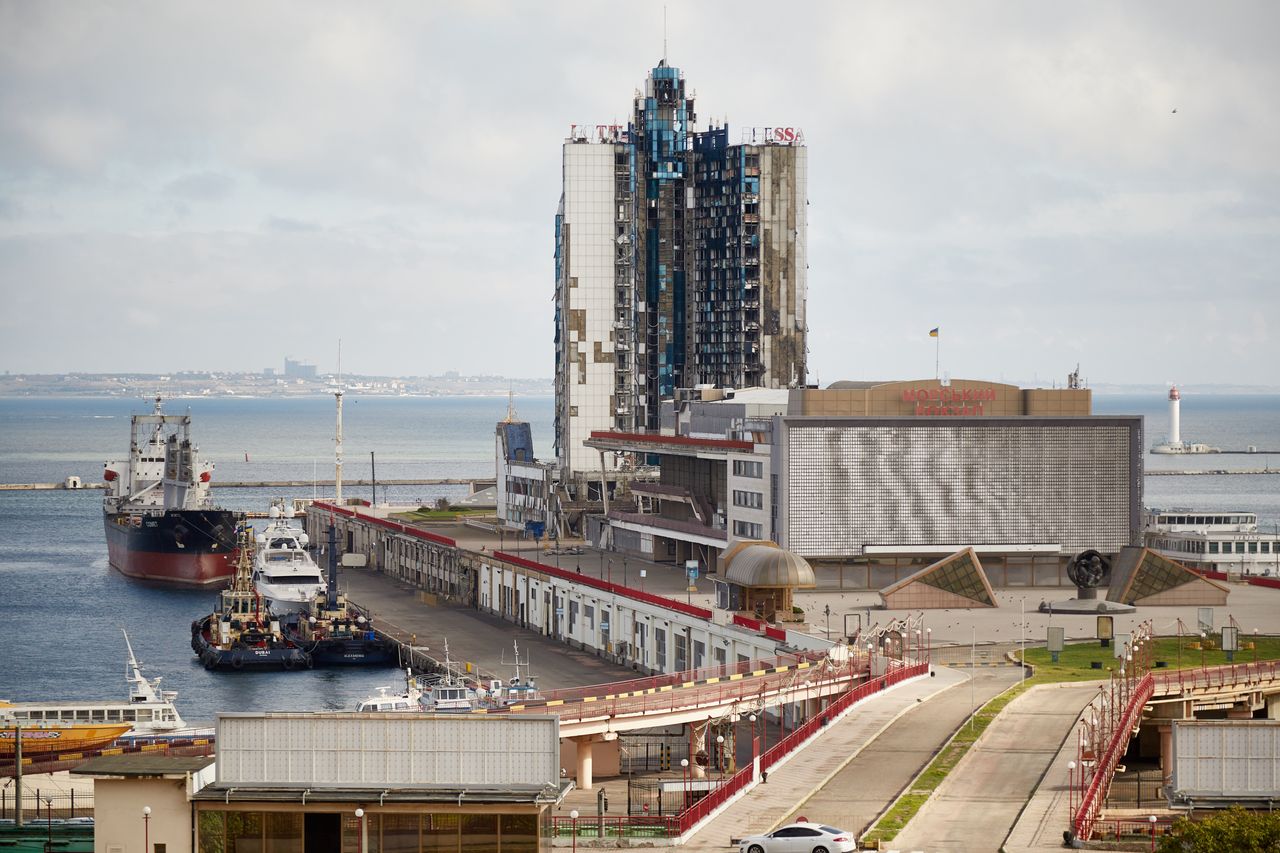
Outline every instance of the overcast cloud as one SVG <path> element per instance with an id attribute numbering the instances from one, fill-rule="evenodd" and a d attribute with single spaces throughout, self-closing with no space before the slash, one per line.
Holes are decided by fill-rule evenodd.
<path id="1" fill-rule="evenodd" d="M 0 0 L 0 368 L 15 372 L 259 370 L 291 355 L 333 370 L 340 336 L 346 372 L 385 374 L 487 373 L 549 377 L 553 371 L 553 220 L 560 189 L 560 145 L 571 123 L 626 122 L 633 93 L 662 54 L 662 7 L 643 3 L 44 3 Z M 810 380 L 932 376 L 931 327 L 940 326 L 943 369 L 958 377 L 1059 380 L 1078 362 L 1092 382 L 1277 383 L 1280 290 L 1280 53 L 1280 4 L 1260 3 L 833 3 L 669 2 L 669 56 L 696 92 L 699 124 L 802 126 L 810 149 Z"/>

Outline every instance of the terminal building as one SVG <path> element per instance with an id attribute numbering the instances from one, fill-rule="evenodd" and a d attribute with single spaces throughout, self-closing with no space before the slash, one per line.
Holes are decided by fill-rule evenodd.
<path id="1" fill-rule="evenodd" d="M 730 390 L 711 388 L 683 390 L 665 406 L 660 433 L 596 430 L 585 444 L 593 450 L 656 462 L 658 481 L 633 483 L 631 505 L 609 507 L 592 535 L 603 546 L 679 563 L 695 560 L 702 571 L 717 572 L 724 552 L 739 541 L 771 541 L 808 561 L 815 571 L 816 588 L 882 589 L 952 554 L 971 547 L 994 587 L 1069 587 L 1066 568 L 1073 555 L 1090 548 L 1110 557 L 1142 541 L 1143 439 L 1140 416 L 1093 416 L 1088 388 L 1030 389 L 980 380 L 929 381 L 839 382 L 827 388 Z"/>

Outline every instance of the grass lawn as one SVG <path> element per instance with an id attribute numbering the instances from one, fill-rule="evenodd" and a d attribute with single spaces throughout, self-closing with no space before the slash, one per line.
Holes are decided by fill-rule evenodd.
<path id="1" fill-rule="evenodd" d="M 392 517 L 405 521 L 449 521 L 468 516 L 480 516 L 493 514 L 492 510 L 472 509 L 458 509 L 452 508 L 444 510 L 423 507 L 415 511 L 396 513 Z"/>
<path id="2" fill-rule="evenodd" d="M 1098 641 L 1068 644 L 1060 654 L 1058 663 L 1053 663 L 1049 652 L 1043 648 L 1030 648 L 1026 650 L 1026 661 L 1035 667 L 1034 683 L 1041 683 L 1103 679 L 1108 677 L 1108 668 L 1118 668 L 1119 660 L 1114 657 L 1115 647 L 1101 648 Z M 1170 670 L 1178 668 L 1180 659 L 1182 668 L 1201 667 L 1202 652 L 1196 645 L 1200 639 L 1183 635 L 1179 654 L 1179 639 L 1175 637 L 1156 638 L 1155 661 L 1165 661 Z M 1259 661 L 1280 659 L 1280 637 L 1262 635 L 1256 639 L 1256 649 L 1247 648 L 1255 639 L 1242 636 L 1240 642 L 1242 649 L 1234 654 L 1234 663 L 1241 664 Z M 1203 650 L 1203 663 L 1208 666 L 1227 665 L 1226 653 L 1217 648 L 1220 643 L 1220 635 L 1210 635 L 1206 640 L 1216 648 Z M 1100 663 L 1101 669 L 1091 668 L 1094 662 Z"/>

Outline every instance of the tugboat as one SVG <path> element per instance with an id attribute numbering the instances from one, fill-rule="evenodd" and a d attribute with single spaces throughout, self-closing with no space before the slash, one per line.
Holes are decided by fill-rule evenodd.
<path id="1" fill-rule="evenodd" d="M 259 592 L 253 587 L 251 566 L 252 536 L 246 525 L 240 532 L 239 555 L 231 587 L 220 593 L 217 610 L 207 616 L 193 622 L 191 628 L 191 645 L 205 669 L 218 671 L 261 670 L 288 670 L 312 667 L 311 657 L 288 640 L 282 632 L 278 619 L 271 614 Z"/>
<path id="2" fill-rule="evenodd" d="M 168 415 L 161 412 L 161 397 L 156 397 L 152 414 L 132 416 L 129 461 L 110 461 L 104 464 L 103 478 L 105 482 L 104 521 L 110 565 L 126 576 L 162 583 L 196 586 L 223 584 L 234 574 L 237 516 L 233 512 L 214 506 L 209 491 L 214 464 L 201 460 L 190 438 L 191 415 Z"/>
<path id="3" fill-rule="evenodd" d="M 264 597 L 272 613 L 282 617 L 302 610 L 326 590 L 325 579 L 319 567 L 307 552 L 308 536 L 303 530 L 290 523 L 294 516 L 293 509 L 285 504 L 284 499 L 275 499 L 268 512 L 269 523 L 263 532 L 257 535 L 253 577 L 254 586 Z"/>
<path id="4" fill-rule="evenodd" d="M 288 641 L 304 651 L 315 666 L 380 666 L 398 663 L 397 647 L 391 640 L 381 637 L 374 631 L 369 614 L 348 601 L 338 590 L 337 579 L 338 556 L 335 527 L 329 525 L 328 548 L 329 562 L 327 584 L 323 594 L 315 596 L 309 607 L 292 617 L 285 625 L 284 634 Z"/>

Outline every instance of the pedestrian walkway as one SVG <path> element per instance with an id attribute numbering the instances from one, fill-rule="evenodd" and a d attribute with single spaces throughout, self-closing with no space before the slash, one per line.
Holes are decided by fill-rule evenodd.
<path id="1" fill-rule="evenodd" d="M 856 704 L 849 714 L 830 726 L 811 743 L 769 773 L 767 782 L 757 785 L 701 828 L 684 847 L 693 851 L 722 850 L 730 845 L 731 839 L 766 832 L 783 822 L 782 818 L 797 804 L 803 802 L 835 776 L 838 772 L 899 718 L 948 688 L 967 681 L 967 675 L 946 669 L 937 669 L 935 677 L 925 677 L 901 684 Z"/>
<path id="2" fill-rule="evenodd" d="M 1026 805 L 1009 834 L 1002 849 L 1008 853 L 1034 852 L 1061 850 L 1063 846 L 1063 832 L 1069 827 L 1071 818 L 1069 790 L 1070 772 L 1067 764 L 1077 758 L 1077 740 L 1071 734 L 1083 708 L 1082 704 L 1065 735 L 1041 782 Z M 1091 682 L 1092 690 L 1096 693 L 1100 683 Z M 1086 703 L 1091 697 L 1087 695 L 1083 698 Z"/>

